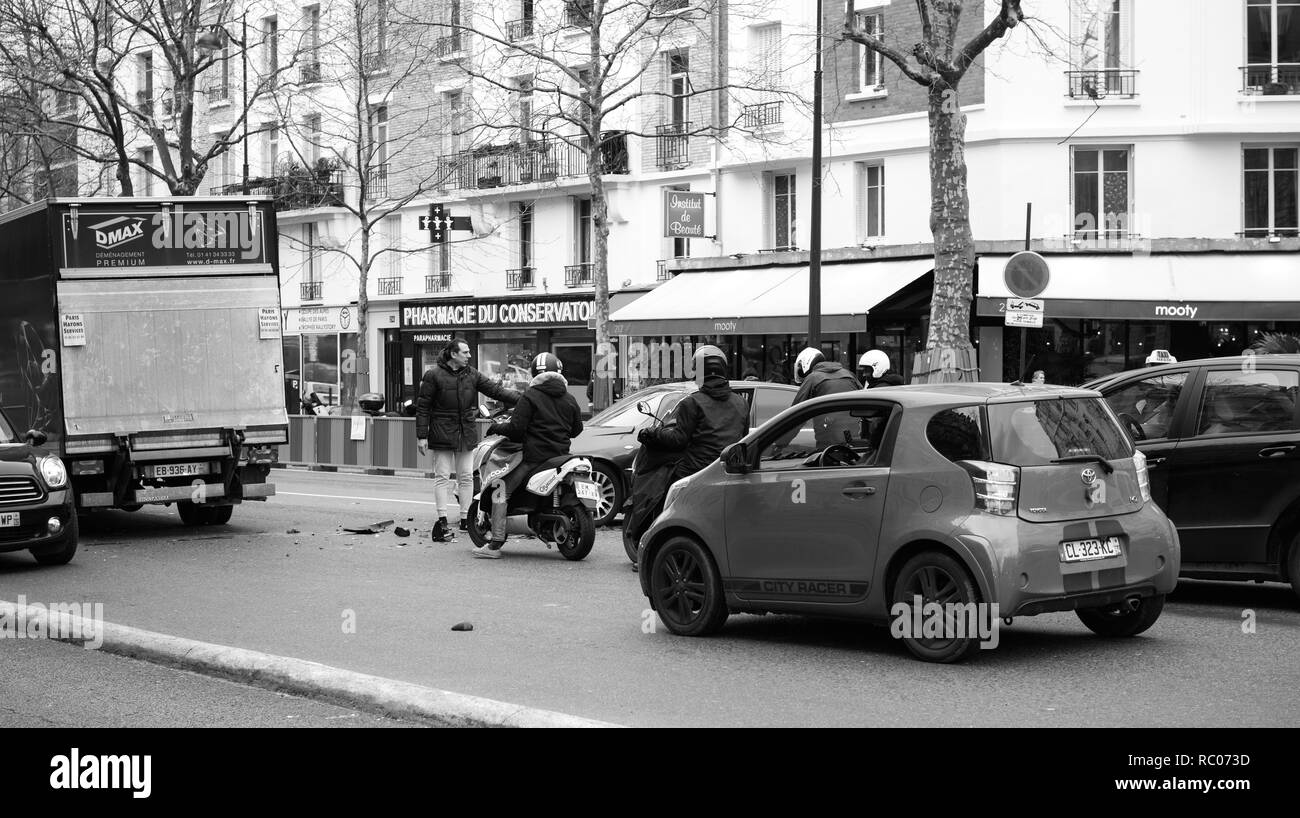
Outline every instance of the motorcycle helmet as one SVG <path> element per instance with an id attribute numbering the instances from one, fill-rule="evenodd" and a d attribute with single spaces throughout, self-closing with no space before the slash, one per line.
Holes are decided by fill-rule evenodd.
<path id="1" fill-rule="evenodd" d="M 877 349 L 872 349 L 862 355 L 858 363 L 859 370 L 871 370 L 867 374 L 874 379 L 882 378 L 891 367 L 891 363 L 886 353 Z"/>
<path id="2" fill-rule="evenodd" d="M 549 353 L 539 353 L 533 360 L 531 367 L 531 374 L 535 377 L 543 372 L 551 372 L 562 373 L 562 364 L 556 355 Z"/>
<path id="3" fill-rule="evenodd" d="M 799 353 L 796 359 L 794 370 L 794 380 L 796 385 L 801 385 L 807 376 L 815 366 L 825 360 L 824 354 L 818 349 L 807 347 Z"/>
<path id="4" fill-rule="evenodd" d="M 695 350 L 693 355 L 694 369 L 694 379 L 697 387 L 703 387 L 705 378 L 710 375 L 717 375 L 725 378 L 727 374 L 727 365 L 728 361 L 725 352 L 716 346 L 712 345 L 704 345 Z"/>
<path id="5" fill-rule="evenodd" d="M 361 410 L 368 414 L 377 414 L 383 411 L 385 400 L 385 396 L 381 393 L 376 393 L 372 392 L 361 395 L 358 399 L 358 405 Z"/>

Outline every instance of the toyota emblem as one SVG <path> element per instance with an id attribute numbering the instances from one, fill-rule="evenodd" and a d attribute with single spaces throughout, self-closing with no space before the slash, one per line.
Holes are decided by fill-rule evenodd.
<path id="1" fill-rule="evenodd" d="M 1082 482 L 1086 485 L 1090 485 L 1096 481 L 1096 471 L 1091 468 L 1086 468 L 1081 473 Z"/>

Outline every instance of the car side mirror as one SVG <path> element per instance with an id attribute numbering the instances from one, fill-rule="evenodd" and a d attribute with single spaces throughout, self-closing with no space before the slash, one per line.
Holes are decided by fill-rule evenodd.
<path id="1" fill-rule="evenodd" d="M 724 462 L 725 471 L 730 474 L 747 474 L 751 471 L 748 447 L 744 442 L 737 442 L 724 449 L 721 453 L 720 458 Z"/>
<path id="2" fill-rule="evenodd" d="M 651 411 L 647 401 L 642 400 L 636 403 L 636 408 L 639 413 L 653 418 L 655 416 Z"/>
<path id="3" fill-rule="evenodd" d="M 25 437 L 32 446 L 42 446 L 47 442 L 48 438 L 47 434 L 42 431 L 31 429 L 26 432 Z"/>

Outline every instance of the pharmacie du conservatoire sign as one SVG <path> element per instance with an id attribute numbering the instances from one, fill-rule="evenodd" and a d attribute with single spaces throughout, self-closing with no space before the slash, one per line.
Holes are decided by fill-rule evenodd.
<path id="1" fill-rule="evenodd" d="M 580 325 L 585 327 L 592 314 L 592 299 L 467 301 L 440 303 L 402 303 L 401 308 L 401 328 L 406 329 L 525 327 L 538 327 Z"/>

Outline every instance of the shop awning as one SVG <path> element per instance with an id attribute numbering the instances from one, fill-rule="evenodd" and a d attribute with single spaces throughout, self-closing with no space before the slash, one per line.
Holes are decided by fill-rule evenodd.
<path id="1" fill-rule="evenodd" d="M 798 334 L 807 332 L 808 272 L 807 265 L 684 272 L 611 315 L 610 335 Z M 860 332 L 866 330 L 866 316 L 869 310 L 933 268 L 932 259 L 915 259 L 822 265 L 822 331 L 826 333 Z"/>
<path id="2" fill-rule="evenodd" d="M 1045 255 L 1051 278 L 1045 290 L 1034 298 L 1044 301 L 1044 315 L 1049 318 L 1101 318 L 1142 320 L 1234 321 L 1295 320 L 1300 314 L 1300 256 L 1286 252 L 1139 255 Z M 1000 316 L 1006 299 L 1014 296 L 1006 287 L 1003 274 L 1008 256 L 983 256 L 979 260 L 977 311 L 980 316 Z"/>

